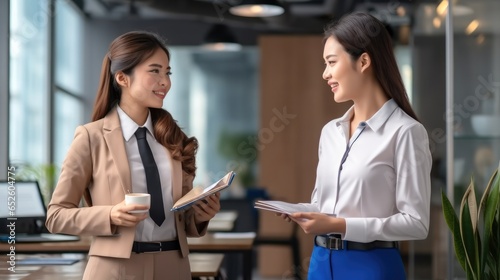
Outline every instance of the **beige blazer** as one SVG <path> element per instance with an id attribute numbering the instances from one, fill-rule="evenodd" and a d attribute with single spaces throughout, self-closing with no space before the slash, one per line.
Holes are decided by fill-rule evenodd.
<path id="1" fill-rule="evenodd" d="M 121 127 L 116 107 L 102 119 L 76 128 L 74 139 L 63 164 L 58 182 L 48 207 L 46 226 L 50 232 L 77 235 L 89 235 L 94 236 L 88 255 L 104 256 L 120 258 L 130 258 L 135 232 L 135 227 L 119 227 L 111 224 L 110 213 L 112 206 L 124 200 L 125 193 L 131 193 L 131 176 Z M 208 223 L 196 226 L 194 220 L 194 210 L 190 209 L 185 212 L 175 212 L 175 224 L 183 258 L 189 254 L 186 236 L 198 237 L 206 233 Z M 174 202 L 192 189 L 192 182 L 194 178 L 182 171 L 181 162 L 172 159 L 172 194 Z M 79 207 L 82 196 L 89 207 Z"/>

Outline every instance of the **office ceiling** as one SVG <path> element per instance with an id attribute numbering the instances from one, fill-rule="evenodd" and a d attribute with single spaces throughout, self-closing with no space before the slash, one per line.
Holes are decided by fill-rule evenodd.
<path id="1" fill-rule="evenodd" d="M 410 24 L 410 11 L 417 0 L 370 0 L 279 0 L 285 7 L 285 14 L 278 16 L 266 18 L 248 18 L 235 16 L 229 13 L 229 8 L 232 3 L 238 3 L 243 0 L 74 0 L 89 17 L 94 18 L 122 19 L 126 18 L 141 19 L 177 19 L 201 21 L 209 23 L 223 23 L 229 26 L 251 28 L 260 31 L 282 33 L 322 33 L 325 24 L 332 20 L 352 11 L 361 10 L 369 11 L 389 24 L 397 26 Z M 407 12 L 403 15 L 398 15 L 397 10 L 398 6 L 403 6 Z"/>

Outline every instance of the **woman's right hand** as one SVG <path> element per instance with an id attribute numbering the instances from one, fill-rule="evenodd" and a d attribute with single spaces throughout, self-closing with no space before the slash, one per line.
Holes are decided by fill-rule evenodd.
<path id="1" fill-rule="evenodd" d="M 135 204 L 130 205 L 126 205 L 125 200 L 120 203 L 112 207 L 110 216 L 111 222 L 113 225 L 129 227 L 137 225 L 141 221 L 148 217 L 148 212 L 142 213 L 136 213 L 132 214 L 127 212 L 134 210 L 147 210 L 148 206 Z"/>
<path id="2" fill-rule="evenodd" d="M 292 221 L 289 216 L 289 215 L 282 213 L 275 213 L 277 217 L 278 216 L 279 216 L 285 220 L 285 221 L 290 222 Z"/>

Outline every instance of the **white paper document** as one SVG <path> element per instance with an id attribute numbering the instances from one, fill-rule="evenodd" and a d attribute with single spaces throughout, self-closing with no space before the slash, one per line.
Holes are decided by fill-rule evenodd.
<path id="1" fill-rule="evenodd" d="M 218 232 L 213 234 L 213 237 L 217 239 L 245 239 L 254 238 L 256 237 L 256 233 L 254 232 Z"/>
<path id="2" fill-rule="evenodd" d="M 284 201 L 256 201 L 254 206 L 255 208 L 270 211 L 279 213 L 290 214 L 300 212 L 318 212 L 318 210 L 315 206 L 311 205 L 300 204 L 283 202 Z"/>

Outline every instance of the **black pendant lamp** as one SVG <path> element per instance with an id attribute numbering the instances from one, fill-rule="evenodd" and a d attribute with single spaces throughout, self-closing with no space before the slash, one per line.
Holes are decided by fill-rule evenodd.
<path id="1" fill-rule="evenodd" d="M 204 39 L 203 46 L 204 49 L 215 51 L 238 51 L 241 49 L 241 45 L 237 41 L 235 37 L 231 31 L 226 25 L 222 24 L 214 24 L 209 30 L 207 34 Z"/>

